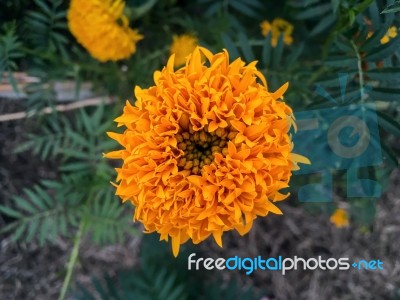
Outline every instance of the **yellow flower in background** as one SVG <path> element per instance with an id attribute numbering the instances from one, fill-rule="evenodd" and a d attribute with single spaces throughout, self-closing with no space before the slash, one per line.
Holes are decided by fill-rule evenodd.
<path id="1" fill-rule="evenodd" d="M 389 42 L 390 40 L 391 39 L 396 37 L 397 35 L 397 27 L 393 26 L 391 26 L 388 30 L 386 34 L 381 38 L 380 42 L 381 44 L 385 44 Z"/>
<path id="2" fill-rule="evenodd" d="M 337 228 L 340 228 L 345 227 L 349 225 L 349 219 L 347 211 L 341 208 L 339 208 L 335 210 L 335 212 L 331 215 L 330 220 L 330 222 L 334 224 Z"/>
<path id="3" fill-rule="evenodd" d="M 391 39 L 396 37 L 397 35 L 397 27 L 393 26 L 391 26 L 386 33 L 381 39 L 380 42 L 381 44 L 385 44 L 389 42 L 390 40 Z M 367 37 L 368 38 L 370 38 L 374 33 L 373 31 L 369 31 Z"/>
<path id="4" fill-rule="evenodd" d="M 125 5 L 125 1 L 119 0 L 71 0 L 70 6 L 67 14 L 69 28 L 72 33 L 81 45 L 82 44 L 93 57 L 102 62 L 109 61 L 115 61 L 128 58 L 136 51 L 136 43 L 144 37 L 139 34 L 137 30 L 130 28 L 128 20 L 123 13 Z"/>
<path id="5" fill-rule="evenodd" d="M 298 169 L 297 163 L 310 163 L 305 157 L 291 153 L 293 147 L 289 131 L 294 122 L 291 108 L 282 101 L 284 93 L 288 87 L 287 83 L 274 92 L 268 91 L 266 80 L 256 67 L 256 61 L 246 65 L 240 58 L 230 63 L 228 51 L 214 54 L 204 48 L 196 47 L 188 57 L 185 66 L 175 71 L 175 55 L 171 56 L 165 68 L 154 73 L 155 85 L 145 89 L 135 87 L 136 104 L 132 105 L 127 101 L 122 115 L 114 120 L 125 129 L 122 134 L 108 132 L 109 136 L 120 143 L 123 149 L 104 154 L 109 158 L 123 160 L 122 168 L 117 168 L 116 194 L 135 206 L 134 219 L 143 222 L 146 232 L 159 232 L 161 241 L 171 239 L 174 256 L 178 256 L 180 245 L 191 239 L 196 245 L 212 235 L 218 245 L 222 247 L 222 235 L 225 231 L 236 230 L 242 235 L 250 230 L 255 219 L 269 213 L 283 214 L 274 202 L 284 200 L 289 194 L 282 194 L 280 190 L 287 187 L 293 170 Z"/>
<path id="6" fill-rule="evenodd" d="M 193 52 L 193 50 L 197 47 L 198 43 L 198 42 L 197 38 L 192 35 L 188 34 L 184 34 L 182 35 L 175 35 L 173 36 L 173 40 L 170 49 L 170 55 L 175 54 L 175 60 L 174 65 L 175 67 L 183 65 L 186 61 L 186 57 Z"/>
<path id="7" fill-rule="evenodd" d="M 261 22 L 260 26 L 262 30 L 262 35 L 267 36 L 270 32 L 271 34 L 271 44 L 274 48 L 277 45 L 279 38 L 280 35 L 283 34 L 283 40 L 284 44 L 289 45 L 293 44 L 292 32 L 293 34 L 293 25 L 287 21 L 281 18 L 275 18 L 271 23 L 267 21 L 265 21 Z"/>

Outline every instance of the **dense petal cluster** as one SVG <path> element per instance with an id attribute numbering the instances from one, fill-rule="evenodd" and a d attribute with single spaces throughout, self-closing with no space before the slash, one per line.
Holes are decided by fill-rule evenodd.
<path id="1" fill-rule="evenodd" d="M 193 52 L 193 50 L 197 47 L 198 43 L 198 41 L 196 37 L 192 35 L 188 34 L 184 34 L 182 35 L 175 35 L 173 36 L 173 40 L 170 49 L 170 55 L 175 54 L 175 57 L 174 66 L 180 66 L 186 63 L 186 57 Z"/>
<path id="2" fill-rule="evenodd" d="M 287 21 L 281 18 L 275 18 L 271 23 L 267 21 L 266 20 L 260 23 L 261 31 L 262 29 L 262 35 L 264 36 L 268 36 L 266 35 L 271 34 L 271 46 L 276 47 L 280 36 L 282 33 L 283 37 L 283 40 L 284 44 L 289 45 L 293 44 L 293 39 L 292 35 L 293 31 L 293 25 Z"/>
<path id="3" fill-rule="evenodd" d="M 203 48 L 196 48 L 188 58 L 184 67 L 174 71 L 174 56 L 172 55 L 164 69 L 154 73 L 155 86 L 145 89 L 135 87 L 136 102 L 134 106 L 127 102 L 122 115 L 114 121 L 127 129 L 121 134 L 109 133 L 110 137 L 119 142 L 124 149 L 108 153 L 105 157 L 124 160 L 122 167 L 117 169 L 116 193 L 125 201 L 131 201 L 135 207 L 134 219 L 143 223 L 147 232 L 158 232 L 162 241 L 172 237 L 173 254 L 177 255 L 181 244 L 191 239 L 196 244 L 212 235 L 218 245 L 222 246 L 222 233 L 234 229 L 241 234 L 247 233 L 258 216 L 265 216 L 269 213 L 281 214 L 280 209 L 273 203 L 288 197 L 279 191 L 287 187 L 293 169 L 298 169 L 297 162 L 310 163 L 304 157 L 291 153 L 292 145 L 289 129 L 293 123 L 292 111 L 281 99 L 289 84 L 284 85 L 275 92 L 269 92 L 265 78 L 256 68 L 256 61 L 246 65 L 240 58 L 230 63 L 227 50 L 215 55 Z"/>
<path id="4" fill-rule="evenodd" d="M 121 0 L 88 0 L 84 1 L 78 0 L 71 0 L 68 12 L 68 23 L 71 33 L 75 36 L 79 43 L 83 45 L 93 57 L 102 62 L 109 61 L 115 61 L 128 58 L 136 51 L 136 43 L 144 37 L 135 30 L 130 28 L 128 20 L 123 13 L 125 5 L 125 2 Z"/>

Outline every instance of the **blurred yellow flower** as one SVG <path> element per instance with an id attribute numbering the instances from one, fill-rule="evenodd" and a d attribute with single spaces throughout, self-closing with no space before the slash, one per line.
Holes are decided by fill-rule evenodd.
<path id="1" fill-rule="evenodd" d="M 339 208 L 335 210 L 335 212 L 331 215 L 330 220 L 330 222 L 334 224 L 337 228 L 340 228 L 345 227 L 349 225 L 349 219 L 348 214 L 346 210 L 341 208 Z"/>
<path id="2" fill-rule="evenodd" d="M 391 26 L 386 33 L 381 39 L 380 42 L 381 44 L 385 44 L 389 42 L 390 40 L 391 39 L 396 37 L 397 35 L 397 27 L 393 26 Z"/>
<path id="3" fill-rule="evenodd" d="M 397 35 L 397 27 L 393 26 L 391 26 L 386 33 L 381 39 L 380 42 L 381 44 L 385 44 L 389 42 L 390 40 L 391 39 L 396 37 Z M 373 31 L 369 31 L 367 37 L 368 38 L 370 38 L 374 33 Z"/>
<path id="4" fill-rule="evenodd" d="M 197 38 L 192 35 L 188 34 L 184 34 L 182 35 L 174 35 L 173 37 L 173 41 L 170 48 L 170 55 L 175 54 L 175 58 L 174 65 L 175 67 L 183 65 L 186 61 L 186 57 L 193 52 L 193 51 L 196 47 L 198 43 L 198 42 Z"/>
<path id="5" fill-rule="evenodd" d="M 275 18 L 271 23 L 267 21 L 266 20 L 260 23 L 260 26 L 262 30 L 262 35 L 267 36 L 270 32 L 271 34 L 271 44 L 274 48 L 277 45 L 279 38 L 280 35 L 283 34 L 283 40 L 284 44 L 289 45 L 293 44 L 292 32 L 293 34 L 293 25 L 287 21 L 281 18 Z"/>
<path id="6" fill-rule="evenodd" d="M 115 61 L 128 58 L 136 51 L 136 43 L 144 37 L 139 34 L 137 30 L 130 28 L 128 20 L 123 13 L 125 5 L 125 1 L 119 0 L 71 0 L 67 16 L 69 29 L 81 45 L 84 46 L 93 57 L 102 62 L 109 61 Z"/>
<path id="7" fill-rule="evenodd" d="M 268 90 L 265 77 L 256 69 L 256 61 L 246 65 L 240 58 L 230 63 L 228 51 L 214 54 L 204 48 L 197 47 L 187 57 L 185 66 L 174 71 L 174 54 L 170 58 L 165 68 L 154 73 L 154 85 L 145 89 L 135 87 L 136 102 L 134 106 L 127 102 L 122 115 L 114 120 L 126 129 L 122 134 L 108 132 L 109 136 L 121 145 L 123 149 L 104 154 L 107 158 L 124 160 L 122 167 L 117 169 L 116 193 L 125 201 L 133 203 L 135 207 L 134 218 L 144 224 L 146 232 L 159 232 L 161 240 L 172 239 L 173 254 L 177 257 L 180 245 L 191 239 L 196 245 L 212 235 L 218 245 L 222 247 L 222 236 L 225 231 L 236 230 L 242 235 L 250 230 L 255 219 L 271 213 L 282 214 L 276 203 L 287 198 L 289 194 L 284 194 L 279 191 L 287 187 L 293 171 L 299 169 L 298 163 L 310 163 L 305 157 L 292 153 L 293 144 L 289 131 L 294 122 L 292 110 L 283 100 L 283 95 L 288 87 L 288 82 L 274 92 Z M 206 66 L 203 57 L 208 61 Z"/>

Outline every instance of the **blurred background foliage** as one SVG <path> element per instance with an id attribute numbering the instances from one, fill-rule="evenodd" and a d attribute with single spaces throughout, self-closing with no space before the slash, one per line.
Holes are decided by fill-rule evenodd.
<path id="1" fill-rule="evenodd" d="M 126 99 L 134 101 L 132 93 L 134 86 L 146 87 L 152 84 L 153 72 L 163 67 L 169 56 L 173 35 L 190 34 L 197 37 L 198 43 L 214 52 L 227 48 L 232 60 L 239 56 L 247 62 L 258 60 L 257 66 L 267 77 L 269 90 L 274 91 L 287 81 L 291 84 L 285 98 L 295 112 L 355 104 L 374 104 L 378 118 L 383 159 L 382 165 L 363 168 L 360 176 L 377 180 L 385 188 L 386 178 L 393 168 L 397 168 L 399 157 L 400 35 L 385 38 L 391 28 L 399 26 L 400 1 L 319 0 L 273 1 L 247 0 L 203 0 L 187 1 L 127 0 L 125 11 L 133 28 L 137 28 L 145 38 L 138 43 L 136 53 L 122 61 L 101 63 L 91 56 L 75 39 L 69 31 L 66 16 L 70 1 L 56 0 L 3 0 L 0 4 L 0 78 L 9 83 L 20 98 L 20 104 L 32 121 L 27 131 L 23 133 L 25 142 L 8 151 L 29 155 L 38 160 L 51 164 L 56 172 L 36 176 L 36 180 L 16 194 L 4 194 L 0 208 L 4 221 L 0 233 L 11 237 L 14 242 L 37 242 L 41 245 L 54 242 L 59 236 L 74 240 L 78 247 L 81 235 L 87 235 L 97 243 L 113 243 L 123 241 L 127 234 L 137 234 L 137 229 L 131 223 L 131 209 L 120 205 L 109 182 L 114 176 L 113 165 L 102 158 L 102 153 L 115 149 L 117 145 L 105 136 L 105 132 L 114 127 L 112 120 L 120 113 Z M 176 271 L 176 266 L 167 259 L 161 261 L 153 258 L 165 250 L 144 238 L 141 264 L 148 267 L 134 269 L 116 278 L 93 279 L 93 285 L 102 299 L 126 299 L 134 296 L 138 299 L 193 299 L 193 291 L 203 294 L 205 299 L 232 298 L 227 291 L 237 290 L 236 299 L 254 299 L 253 291 L 244 291 L 232 282 L 207 290 L 202 282 L 197 289 L 188 289 L 192 277 Z M 82 87 L 89 82 L 92 94 L 114 99 L 112 104 L 99 102 L 98 107 L 82 108 L 67 112 L 57 111 L 56 106 L 60 103 L 57 87 L 60 82 L 71 82 L 73 98 L 68 101 L 80 101 L 83 97 Z M 374 201 L 346 200 L 344 171 L 337 171 L 334 175 L 339 183 L 335 190 L 341 202 L 350 204 L 351 218 L 367 228 L 375 216 Z M 285 34 L 278 35 L 276 45 L 272 44 L 273 34 L 262 35 L 260 23 L 266 20 L 271 22 L 276 18 L 287 20 L 293 28 L 293 43 L 284 43 Z M 327 218 L 338 205 L 336 201 L 331 203 L 317 203 L 304 205 L 313 213 L 326 212 Z M 311 176 L 293 177 L 293 190 L 316 179 Z M 19 85 L 15 72 L 22 72 L 36 79 L 23 86 Z M 95 299 L 93 292 L 81 287 L 77 292 L 78 299 Z M 338 76 L 339 72 L 347 74 L 345 94 Z M 315 144 L 314 151 L 323 151 L 324 145 Z M 337 104 L 327 100 L 327 95 L 340 100 Z M 50 108 L 50 113 L 42 114 L 43 108 Z M 0 172 L 7 173 L 6 169 L 0 165 Z M 180 270 L 186 269 L 184 261 Z"/>

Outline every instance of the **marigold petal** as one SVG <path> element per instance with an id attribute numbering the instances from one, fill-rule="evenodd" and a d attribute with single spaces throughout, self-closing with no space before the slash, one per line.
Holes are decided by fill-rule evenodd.
<path id="1" fill-rule="evenodd" d="M 253 223 L 253 221 L 249 222 L 248 222 L 244 224 L 238 223 L 235 227 L 236 231 L 237 230 L 239 234 L 243 236 L 244 235 L 248 233 L 252 227 Z"/>
<path id="2" fill-rule="evenodd" d="M 287 81 L 285 84 L 281 86 L 278 90 L 273 93 L 273 97 L 277 99 L 281 99 L 288 88 L 289 84 Z"/>
<path id="3" fill-rule="evenodd" d="M 272 213 L 281 215 L 283 214 L 281 210 L 275 205 L 268 200 L 266 202 L 266 206 L 271 213 L 272 211 Z"/>
<path id="4" fill-rule="evenodd" d="M 295 162 L 300 163 L 307 164 L 311 164 L 311 161 L 306 157 L 298 154 L 292 153 L 290 155 L 290 159 Z"/>
<path id="5" fill-rule="evenodd" d="M 178 231 L 178 235 L 171 237 L 172 241 L 172 246 L 173 254 L 176 258 L 178 256 L 181 242 L 180 237 L 180 231 Z"/>

